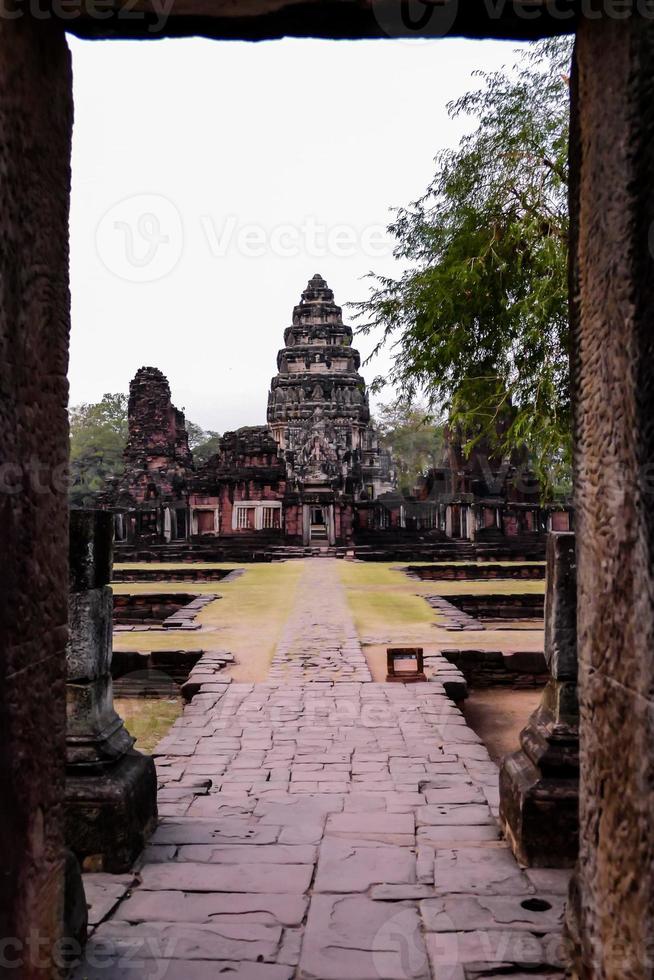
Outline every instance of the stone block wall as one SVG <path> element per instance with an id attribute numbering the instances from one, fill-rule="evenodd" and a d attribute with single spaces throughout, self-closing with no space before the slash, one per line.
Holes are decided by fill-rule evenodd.
<path id="1" fill-rule="evenodd" d="M 66 467 L 68 456 L 67 382 L 69 315 L 68 266 L 68 226 L 72 108 L 70 58 L 62 29 L 46 19 L 35 22 L 23 9 L 16 18 L 0 17 L 0 378 L 0 460 L 4 464 L 0 494 L 0 834 L 3 870 L 0 876 L 0 938 L 10 937 L 14 944 L 8 951 L 22 980 L 51 977 L 54 972 L 49 953 L 63 926 L 64 875 L 63 800 L 65 749 L 65 657 L 68 592 L 68 548 Z M 42 945 L 30 952 L 30 937 Z"/>
<path id="2" fill-rule="evenodd" d="M 160 593 L 162 594 L 147 593 L 149 594 L 122 594 L 114 595 L 113 608 L 113 620 L 115 624 L 143 624 L 160 623 L 177 612 L 193 600 L 196 596 L 188 594 Z"/>
<path id="3" fill-rule="evenodd" d="M 470 563 L 464 564 L 444 564 L 429 566 L 408 566 L 407 572 L 420 580 L 495 580 L 499 579 L 516 580 L 545 580 L 545 565 L 517 563 L 511 565 Z"/>
<path id="4" fill-rule="evenodd" d="M 654 688 L 654 381 L 654 238 L 654 23 L 632 12 L 625 18 L 581 19 L 577 44 L 577 62 L 573 78 L 572 159 L 572 262 L 571 276 L 575 436 L 579 683 L 581 726 L 580 856 L 569 919 L 578 975 L 584 978 L 651 978 L 654 970 Z"/>
<path id="5" fill-rule="evenodd" d="M 445 649 L 441 650 L 442 656 L 458 668 L 472 689 L 485 689 L 493 687 L 510 687 L 516 689 L 540 688 L 544 686 L 549 676 L 544 653 L 531 651 L 496 651 L 465 649 Z"/>
<path id="6" fill-rule="evenodd" d="M 234 570 L 226 569 L 196 568 L 191 566 L 186 568 L 164 569 L 133 568 L 121 569 L 114 569 L 112 575 L 112 581 L 118 583 L 155 582 L 213 582 L 222 580 L 235 573 Z M 120 596 L 114 595 L 114 608 L 119 604 Z"/>
<path id="7" fill-rule="evenodd" d="M 544 595 L 535 593 L 513 594 L 458 594 L 446 596 L 447 601 L 469 615 L 480 620 L 495 619 L 535 619 L 542 618 L 544 613 Z"/>

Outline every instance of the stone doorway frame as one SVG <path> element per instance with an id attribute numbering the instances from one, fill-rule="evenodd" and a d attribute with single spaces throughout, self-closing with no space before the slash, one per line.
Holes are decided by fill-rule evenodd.
<path id="1" fill-rule="evenodd" d="M 581 858 L 573 906 L 579 976 L 650 978 L 654 882 L 643 870 L 654 864 L 654 657 L 654 514 L 651 473 L 654 462 L 654 271 L 652 257 L 654 213 L 654 25 L 639 12 L 588 9 L 508 0 L 502 7 L 471 1 L 457 5 L 442 35 L 523 39 L 577 30 L 576 62 L 572 82 L 571 196 L 571 301 L 581 718 Z M 67 380 L 69 318 L 68 225 L 72 107 L 71 67 L 64 30 L 88 37 L 203 37 L 259 39 L 289 35 L 339 38 L 380 37 L 406 32 L 396 2 L 258 0 L 249 6 L 176 0 L 163 30 L 153 34 L 156 11 L 142 19 L 122 16 L 122 0 L 101 18 L 90 16 L 83 0 L 78 17 L 33 16 L 20 6 L 0 21 L 0 230 L 0 462 L 4 465 L 0 520 L 3 586 L 0 597 L 0 799 L 0 835 L 4 842 L 4 873 L 0 878 L 0 934 L 24 952 L 31 933 L 50 951 L 60 934 L 63 887 L 64 680 L 67 607 L 68 502 L 59 475 L 68 455 Z M 26 980 L 51 975 L 49 963 L 22 971 Z"/>

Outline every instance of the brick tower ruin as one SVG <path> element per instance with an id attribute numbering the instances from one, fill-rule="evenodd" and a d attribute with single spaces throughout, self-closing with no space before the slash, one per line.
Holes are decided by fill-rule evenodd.
<path id="1" fill-rule="evenodd" d="M 136 536 L 143 542 L 156 542 L 162 538 L 187 537 L 186 490 L 193 464 L 184 414 L 172 404 L 169 382 L 163 373 L 155 367 L 140 367 L 130 384 L 128 407 L 128 438 L 124 453 L 124 475 L 107 490 L 109 498 L 126 507 L 127 513 L 122 514 L 117 524 L 117 539 Z M 126 519 L 131 523 L 130 529 L 125 526 Z"/>

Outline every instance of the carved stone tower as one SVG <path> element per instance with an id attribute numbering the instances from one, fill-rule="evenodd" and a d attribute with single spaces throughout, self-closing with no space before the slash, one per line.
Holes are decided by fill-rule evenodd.
<path id="1" fill-rule="evenodd" d="M 161 371 L 153 367 L 141 367 L 130 384 L 128 412 L 129 422 L 128 439 L 124 455 L 126 474 L 132 485 L 130 489 L 139 500 L 146 496 L 151 483 L 155 483 L 158 493 L 165 496 L 175 492 L 180 476 L 185 476 L 192 466 L 192 455 L 189 448 L 184 414 L 172 404 L 169 383 Z"/>
<path id="2" fill-rule="evenodd" d="M 323 278 L 317 273 L 310 281 L 293 313 L 292 324 L 284 332 L 285 347 L 277 353 L 278 374 L 273 378 L 269 395 L 267 419 L 281 455 L 286 462 L 289 488 L 302 496 L 304 540 L 321 538 L 320 525 L 324 524 L 324 538 L 342 537 L 333 523 L 339 520 L 333 506 L 364 497 L 372 498 L 393 487 L 389 455 L 379 448 L 378 435 L 371 425 L 366 385 L 359 372 L 360 355 L 352 345 L 352 329 L 343 323 L 342 310 L 335 304 L 333 293 Z"/>

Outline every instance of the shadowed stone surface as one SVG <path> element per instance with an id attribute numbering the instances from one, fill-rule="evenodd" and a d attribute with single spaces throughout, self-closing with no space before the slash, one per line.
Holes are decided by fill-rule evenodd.
<path id="1" fill-rule="evenodd" d="M 654 877 L 648 870 L 654 866 L 654 657 L 654 514 L 651 473 L 654 456 L 654 387 L 652 383 L 652 310 L 654 306 L 654 268 L 652 247 L 654 148 L 654 26 L 649 18 L 639 17 L 620 23 L 609 18 L 597 24 L 580 23 L 572 89 L 572 213 L 579 216 L 572 226 L 572 289 L 573 389 L 577 394 L 575 405 L 576 524 L 578 543 L 578 644 L 581 730 L 580 843 L 577 885 L 571 894 L 569 925 L 576 949 L 575 966 L 583 978 L 650 977 L 652 972 L 652 923 L 654 919 Z"/>
<path id="2" fill-rule="evenodd" d="M 16 11 L 0 19 L 0 285 L 0 457 L 3 467 L 0 501 L 0 800 L 0 836 L 3 852 L 0 879 L 0 938 L 13 937 L 20 947 L 36 932 L 46 950 L 61 936 L 64 900 L 64 866 L 63 797 L 65 746 L 65 656 L 68 589 L 67 549 L 68 527 L 65 469 L 68 456 L 67 382 L 69 317 L 68 234 L 71 129 L 73 115 L 70 58 L 63 30 L 49 18 L 39 20 Z M 43 954 L 40 964 L 23 965 L 24 978 L 51 977 L 51 965 Z"/>

